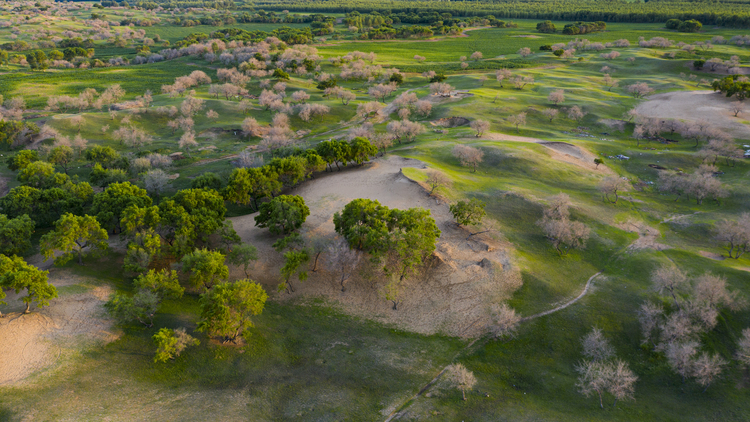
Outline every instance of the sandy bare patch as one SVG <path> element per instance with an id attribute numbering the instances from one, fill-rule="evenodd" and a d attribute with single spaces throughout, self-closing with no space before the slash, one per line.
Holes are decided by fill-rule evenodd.
<path id="1" fill-rule="evenodd" d="M 721 94 L 710 91 L 677 91 L 650 96 L 647 100 L 637 106 L 636 111 L 643 116 L 692 121 L 704 120 L 738 138 L 743 139 L 750 139 L 750 128 L 741 123 L 741 119 L 734 117 L 730 109 L 731 104 L 737 100 L 728 98 Z"/>
<path id="2" fill-rule="evenodd" d="M 612 129 L 619 131 L 624 131 L 625 129 L 626 122 L 624 120 L 610 119 L 601 119 L 599 122 L 607 126 Z"/>
<path id="3" fill-rule="evenodd" d="M 50 306 L 40 309 L 35 309 L 29 314 L 22 314 L 25 305 L 17 299 L 21 296 L 9 291 L 6 301 L 9 305 L 3 307 L 5 317 L 0 319 L 0 386 L 18 383 L 33 374 L 38 373 L 54 365 L 60 356 L 67 351 L 96 343 L 112 341 L 118 337 L 113 333 L 111 320 L 104 314 L 103 305 L 113 291 L 109 286 L 96 286 L 83 293 L 66 294 L 65 289 L 61 289 L 59 298 L 52 300 Z M 50 275 L 50 283 L 59 288 L 79 284 L 83 281 L 64 270 L 53 270 Z"/>
<path id="4" fill-rule="evenodd" d="M 470 123 L 469 119 L 462 117 L 451 117 L 447 118 L 443 118 L 428 122 L 433 126 L 446 127 L 451 128 L 468 125 Z"/>
<path id="5" fill-rule="evenodd" d="M 514 37 L 523 38 L 538 39 L 543 37 L 536 35 L 535 35 L 515 35 L 510 37 Z"/>
<path id="6" fill-rule="evenodd" d="M 297 290 L 294 294 L 280 293 L 276 297 L 280 300 L 302 296 L 320 296 L 336 301 L 345 312 L 393 324 L 408 330 L 429 334 L 438 332 L 460 336 L 475 336 L 482 333 L 489 322 L 489 306 L 508 297 L 521 283 L 519 272 L 510 262 L 510 245 L 487 238 L 467 240 L 468 232 L 455 226 L 446 204 L 428 196 L 422 187 L 401 174 L 401 167 L 425 168 L 424 164 L 416 160 L 392 156 L 365 166 L 319 176 L 291 192 L 302 196 L 312 211 L 303 228 L 304 237 L 318 236 L 327 239 L 335 237 L 332 216 L 354 198 L 374 199 L 389 207 L 400 208 L 422 207 L 430 210 L 442 233 L 435 252 L 423 276 L 409 278 L 402 302 L 397 311 L 391 310 L 391 304 L 382 297 L 381 292 L 385 281 L 377 270 L 369 266 L 366 259 L 361 260 L 355 277 L 348 283 L 346 292 L 342 292 L 334 273 L 325 267 L 325 256 L 321 255 L 318 272 L 311 272 L 308 281 L 294 283 Z M 253 215 L 231 218 L 237 232 L 243 240 L 258 246 L 260 259 L 251 273 L 251 277 L 265 284 L 269 291 L 275 291 L 279 281 L 279 271 L 283 257 L 269 246 L 275 239 L 266 230 L 254 227 Z M 240 269 L 233 269 L 238 276 L 242 275 Z"/>
<path id="7" fill-rule="evenodd" d="M 516 136 L 493 132 L 487 132 L 480 138 L 498 141 L 523 142 L 534 143 L 542 145 L 549 149 L 550 156 L 554 159 L 572 164 L 592 170 L 599 171 L 605 174 L 614 174 L 613 171 L 604 165 L 597 167 L 594 163 L 595 155 L 584 148 L 566 142 L 554 141 L 545 141 L 540 139 L 520 136 Z"/>
<path id="8" fill-rule="evenodd" d="M 726 257 L 720 254 L 704 251 L 699 251 L 699 254 L 704 257 L 715 260 L 720 261 L 722 261 L 726 259 Z"/>

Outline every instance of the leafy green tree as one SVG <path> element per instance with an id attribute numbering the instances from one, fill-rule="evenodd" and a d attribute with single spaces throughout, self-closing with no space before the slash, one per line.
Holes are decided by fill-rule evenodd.
<path id="1" fill-rule="evenodd" d="M 38 150 L 20 150 L 15 155 L 8 157 L 7 162 L 8 168 L 13 171 L 17 171 L 25 169 L 31 162 L 39 161 Z"/>
<path id="2" fill-rule="evenodd" d="M 200 289 L 208 290 L 219 281 L 228 279 L 229 275 L 228 267 L 225 264 L 225 255 L 219 252 L 206 249 L 198 249 L 182 257 L 182 271 L 189 274 L 189 280 L 191 284 Z"/>
<path id="3" fill-rule="evenodd" d="M 355 199 L 347 204 L 342 212 L 335 213 L 333 219 L 336 232 L 343 236 L 353 248 L 363 250 L 377 256 L 381 255 L 388 249 L 389 232 L 388 221 L 390 214 L 390 210 L 375 200 L 365 199 Z"/>
<path id="4" fill-rule="evenodd" d="M 147 290 L 140 290 L 133 297 L 120 293 L 114 294 L 104 306 L 119 323 L 126 323 L 135 320 L 147 327 L 152 327 L 154 315 L 157 311 L 159 303 L 159 298 L 157 294 Z"/>
<path id="5" fill-rule="evenodd" d="M 108 247 L 108 238 L 107 233 L 95 218 L 89 215 L 79 216 L 66 212 L 55 224 L 55 229 L 41 238 L 40 246 L 42 254 L 46 260 L 53 256 L 55 251 L 60 251 L 64 253 L 55 258 L 55 264 L 62 265 L 68 262 L 77 255 L 79 264 L 83 266 L 84 249 L 89 249 L 88 254 L 106 251 Z"/>
<path id="6" fill-rule="evenodd" d="M 195 178 L 191 183 L 191 189 L 210 189 L 218 191 L 222 191 L 223 183 L 219 176 L 212 172 L 206 172 Z"/>
<path id="7" fill-rule="evenodd" d="M 34 223 L 28 215 L 24 214 L 16 218 L 10 219 L 4 214 L 0 214 L 0 254 L 9 255 L 21 255 L 31 247 L 30 239 L 34 232 Z"/>
<path id="8" fill-rule="evenodd" d="M 179 328 L 174 330 L 167 328 L 162 328 L 152 337 L 157 346 L 156 356 L 153 361 L 164 363 L 179 356 L 188 346 L 198 346 L 200 341 L 189 335 L 184 328 Z"/>
<path id="9" fill-rule="evenodd" d="M 450 206 L 449 208 L 457 224 L 461 226 L 474 225 L 480 224 L 486 213 L 485 208 L 486 205 L 483 201 L 473 198 L 468 201 L 462 200 Z"/>
<path id="10" fill-rule="evenodd" d="M 48 271 L 42 271 L 38 268 L 25 262 L 22 258 L 14 255 L 12 256 L 0 255 L 0 293 L 4 289 L 13 289 L 17 293 L 23 290 L 27 290 L 27 295 L 21 299 L 26 305 L 24 313 L 29 313 L 31 304 L 35 302 L 38 307 L 49 306 L 49 300 L 57 297 L 57 292 L 56 288 L 48 283 Z M 3 292 L 0 300 L 6 296 Z"/>
<path id="11" fill-rule="evenodd" d="M 277 68 L 276 70 L 275 68 L 272 76 L 274 79 L 283 80 L 288 80 L 290 79 L 290 75 L 282 69 L 281 68 Z"/>
<path id="12" fill-rule="evenodd" d="M 201 316 L 198 326 L 198 331 L 205 332 L 210 336 L 221 337 L 225 343 L 230 341 L 235 342 L 237 337 L 245 333 L 248 329 L 253 327 L 251 317 L 262 313 L 268 296 L 264 289 L 258 283 L 244 279 L 231 283 L 227 282 L 218 284 L 201 296 Z"/>
<path id="13" fill-rule="evenodd" d="M 537 32 L 538 31 L 544 33 L 554 33 L 556 32 L 556 28 L 554 24 L 550 20 L 546 20 L 548 21 L 541 22 L 536 25 Z"/>
<path id="14" fill-rule="evenodd" d="M 269 202 L 265 203 L 260 206 L 259 213 L 255 218 L 256 226 L 268 228 L 272 234 L 281 235 L 286 235 L 300 228 L 310 213 L 309 209 L 306 205 L 303 198 L 297 195 L 280 195 Z"/>
<path id="15" fill-rule="evenodd" d="M 413 208 L 406 210 L 391 209 L 390 223 L 394 228 L 391 233 L 390 246 L 390 260 L 394 263 L 390 264 L 397 270 L 401 280 L 402 280 L 429 256 L 435 249 L 436 240 L 441 234 L 434 220 L 430 216 L 430 211 L 419 208 Z"/>
<path id="16" fill-rule="evenodd" d="M 331 140 L 320 142 L 316 148 L 316 150 L 321 157 L 327 164 L 330 170 L 332 170 L 331 165 L 335 164 L 340 171 L 339 163 L 345 164 L 348 156 L 350 155 L 349 148 L 349 144 L 344 141 Z"/>
<path id="17" fill-rule="evenodd" d="M 229 181 L 223 192 L 224 197 L 229 201 L 242 205 L 251 206 L 256 210 L 258 207 L 258 201 L 263 198 L 271 196 L 279 192 L 282 186 L 275 173 L 256 168 L 239 168 L 232 171 Z"/>
<path id="18" fill-rule="evenodd" d="M 105 168 L 112 168 L 121 158 L 120 154 L 112 148 L 107 146 L 96 145 L 86 150 L 85 155 L 86 160 L 92 161 L 101 165 Z"/>
<path id="19" fill-rule="evenodd" d="M 269 168 L 277 175 L 279 181 L 286 187 L 292 187 L 308 178 L 309 175 L 307 165 L 307 161 L 305 158 L 297 156 L 289 156 L 291 157 L 279 158 L 275 158 L 266 166 Z"/>
<path id="20" fill-rule="evenodd" d="M 208 189 L 185 189 L 177 192 L 173 198 L 174 203 L 182 207 L 191 216 L 193 228 L 196 237 L 207 240 L 208 236 L 214 233 L 222 227 L 225 218 L 226 208 L 223 197 L 217 191 Z"/>
<path id="21" fill-rule="evenodd" d="M 58 165 L 63 168 L 65 174 L 68 174 L 68 168 L 70 164 L 74 161 L 74 153 L 73 149 L 69 146 L 65 145 L 61 145 L 56 147 L 51 150 L 48 157 L 48 161 L 53 164 Z"/>
<path id="22" fill-rule="evenodd" d="M 361 137 L 356 137 L 350 142 L 349 157 L 349 161 L 352 161 L 359 165 L 363 164 L 366 161 L 372 156 L 376 155 L 378 151 L 377 147 L 371 144 L 369 140 L 365 138 Z"/>
<path id="23" fill-rule="evenodd" d="M 94 198 L 91 212 L 105 228 L 112 229 L 114 234 L 121 231 L 121 220 L 123 211 L 128 207 L 132 205 L 140 207 L 146 207 L 151 206 L 152 200 L 148 195 L 147 191 L 134 185 L 129 182 L 112 183 L 102 192 L 95 195 Z"/>
<path id="24" fill-rule="evenodd" d="M 18 181 L 23 184 L 41 189 L 44 189 L 54 187 L 59 187 L 70 181 L 69 177 L 67 175 L 56 173 L 53 165 L 49 163 L 41 161 L 35 161 L 30 163 L 20 171 L 17 177 Z"/>
<path id="25" fill-rule="evenodd" d="M 144 230 L 136 233 L 133 239 L 133 241 L 129 242 L 123 265 L 124 269 L 136 273 L 142 273 L 146 272 L 152 263 L 161 253 L 161 237 L 152 230 Z"/>
<path id="26" fill-rule="evenodd" d="M 285 290 L 289 293 L 294 292 L 294 289 L 291 283 L 291 278 L 296 274 L 299 280 L 302 281 L 306 280 L 308 275 L 307 270 L 303 269 L 303 265 L 310 261 L 309 253 L 305 250 L 300 251 L 288 251 L 284 253 L 284 266 L 280 269 L 283 281 L 279 286 L 279 291 Z"/>
<path id="27" fill-rule="evenodd" d="M 233 265 L 242 267 L 246 277 L 249 277 L 248 268 L 252 261 L 256 261 L 258 257 L 257 247 L 249 244 L 241 244 L 232 248 L 227 257 L 228 261 Z"/>
<path id="28" fill-rule="evenodd" d="M 177 272 L 164 269 L 158 271 L 153 269 L 148 271 L 148 273 L 141 275 L 134 280 L 134 285 L 137 289 L 150 291 L 162 298 L 180 299 L 184 293 L 184 289 L 179 283 Z"/>

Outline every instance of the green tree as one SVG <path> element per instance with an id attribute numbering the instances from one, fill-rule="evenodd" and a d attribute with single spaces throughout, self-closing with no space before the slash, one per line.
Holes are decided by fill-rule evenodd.
<path id="1" fill-rule="evenodd" d="M 420 208 L 412 208 L 407 210 L 392 210 L 390 223 L 394 228 L 391 233 L 390 245 L 390 258 L 394 267 L 402 280 L 428 257 L 434 252 L 437 239 L 441 233 L 434 220 L 430 215 L 430 211 Z"/>
<path id="2" fill-rule="evenodd" d="M 225 264 L 225 255 L 219 252 L 206 249 L 198 249 L 186 255 L 182 258 L 182 271 L 189 274 L 189 280 L 191 284 L 200 289 L 208 290 L 216 283 L 221 280 L 227 280 L 229 276 L 229 272 L 228 268 Z"/>
<path id="3" fill-rule="evenodd" d="M 184 293 L 184 289 L 179 283 L 177 272 L 173 270 L 171 271 L 164 269 L 158 271 L 151 268 L 148 273 L 141 275 L 134 280 L 134 285 L 137 289 L 150 291 L 162 298 L 180 299 Z"/>
<path id="4" fill-rule="evenodd" d="M 152 200 L 148 195 L 147 191 L 134 185 L 129 182 L 112 183 L 102 192 L 95 195 L 92 207 L 91 212 L 106 229 L 112 229 L 114 234 L 121 231 L 121 220 L 123 211 L 128 207 L 132 205 L 140 207 L 146 207 L 151 206 Z"/>
<path id="5" fill-rule="evenodd" d="M 250 206 L 254 209 L 258 209 L 258 201 L 263 198 L 271 196 L 279 192 L 282 186 L 278 179 L 277 175 L 271 171 L 264 171 L 264 169 L 252 168 L 239 168 L 233 170 L 226 188 L 224 189 L 223 194 L 227 200 L 241 205 Z"/>
<path id="6" fill-rule="evenodd" d="M 546 21 L 542 22 L 541 22 L 536 25 L 537 32 L 538 31 L 544 33 L 554 33 L 556 32 L 556 28 L 554 24 L 549 20 Z"/>
<path id="7" fill-rule="evenodd" d="M 30 239 L 34 232 L 34 223 L 28 215 L 24 214 L 18 217 L 10 219 L 4 214 L 0 214 L 0 254 L 9 255 L 21 255 L 31 247 L 31 243 Z"/>
<path id="8" fill-rule="evenodd" d="M 458 225 L 463 226 L 472 225 L 476 225 L 480 223 L 485 215 L 486 214 L 485 209 L 486 204 L 483 201 L 473 198 L 468 201 L 462 200 L 450 206 L 449 209 Z"/>
<path id="9" fill-rule="evenodd" d="M 218 191 L 221 191 L 223 184 L 221 178 L 212 172 L 206 172 L 195 178 L 191 183 L 191 189 L 210 189 Z"/>
<path id="10" fill-rule="evenodd" d="M 268 228 L 272 234 L 281 235 L 287 235 L 299 229 L 311 212 L 306 205 L 303 198 L 297 195 L 280 195 L 269 202 L 265 203 L 260 206 L 258 215 L 255 218 L 256 226 Z"/>
<path id="11" fill-rule="evenodd" d="M 233 265 L 242 267 L 246 277 L 249 277 L 248 268 L 252 261 L 256 261 L 258 257 L 257 247 L 249 244 L 241 244 L 232 248 L 232 249 L 227 256 L 228 261 Z"/>
<path id="12" fill-rule="evenodd" d="M 126 323 L 135 320 L 147 327 L 153 327 L 153 318 L 158 309 L 159 301 L 158 295 L 148 290 L 140 290 L 133 297 L 120 293 L 114 294 L 104 306 L 119 323 Z"/>
<path id="13" fill-rule="evenodd" d="M 198 331 L 205 332 L 210 336 L 221 337 L 225 343 L 230 341 L 235 342 L 237 337 L 245 333 L 248 329 L 254 327 L 250 317 L 261 314 L 268 296 L 264 289 L 258 283 L 244 279 L 231 283 L 227 282 L 218 284 L 201 296 L 201 316 L 198 326 Z"/>
<path id="14" fill-rule="evenodd" d="M 78 255 L 78 264 L 83 265 L 84 249 L 89 249 L 88 254 L 106 251 L 108 247 L 108 238 L 107 233 L 95 218 L 89 215 L 79 216 L 66 212 L 55 224 L 55 229 L 41 238 L 40 245 L 42 254 L 46 260 L 53 256 L 56 250 L 64 253 L 55 258 L 55 264 L 63 265 Z"/>
<path id="15" fill-rule="evenodd" d="M 24 313 L 29 313 L 31 304 L 35 302 L 38 307 L 49 306 L 49 300 L 57 297 L 57 292 L 56 288 L 48 283 L 48 271 L 42 271 L 38 268 L 25 262 L 22 258 L 14 255 L 12 256 L 0 255 L 0 293 L 5 289 L 13 289 L 17 293 L 23 290 L 27 290 L 27 295 L 21 299 L 26 305 Z M 6 294 L 2 293 L 0 299 L 4 298 Z"/>
<path id="16" fill-rule="evenodd" d="M 200 341 L 189 335 L 184 328 L 179 328 L 174 330 L 167 328 L 162 328 L 152 337 L 157 346 L 156 356 L 153 361 L 164 363 L 171 359 L 173 360 L 183 352 L 187 347 L 200 345 Z"/>
<path id="17" fill-rule="evenodd" d="M 349 150 L 349 144 L 344 141 L 330 140 L 320 142 L 316 148 L 316 150 L 320 156 L 326 163 L 331 171 L 332 170 L 331 165 L 335 164 L 340 171 L 339 163 L 345 164 L 348 156 L 350 155 Z"/>
<path id="18" fill-rule="evenodd" d="M 336 232 L 343 236 L 353 248 L 363 250 L 377 256 L 381 255 L 388 249 L 389 229 L 387 222 L 390 215 L 390 210 L 375 200 L 365 199 L 355 199 L 347 204 L 342 211 L 335 213 L 333 219 Z"/>
<path id="19" fill-rule="evenodd" d="M 105 168 L 111 168 L 121 159 L 120 154 L 115 150 L 108 146 L 96 145 L 86 150 L 85 155 L 85 159 L 101 165 Z"/>
<path id="20" fill-rule="evenodd" d="M 208 236 L 214 233 L 222 227 L 225 218 L 226 208 L 223 197 L 217 191 L 209 189 L 185 189 L 177 192 L 173 198 L 174 203 L 184 208 L 191 218 L 195 236 L 205 241 L 207 240 Z"/>
<path id="21" fill-rule="evenodd" d="M 350 147 L 349 152 L 350 154 L 349 159 L 359 165 L 363 164 L 366 161 L 372 156 L 376 155 L 378 151 L 376 147 L 370 143 L 368 139 L 361 137 L 355 137 L 350 143 Z"/>
<path id="22" fill-rule="evenodd" d="M 59 187 L 70 181 L 69 177 L 67 175 L 56 173 L 53 165 L 49 163 L 41 161 L 35 161 L 30 163 L 20 171 L 17 177 L 18 181 L 23 184 L 41 189 L 45 189 L 53 187 Z"/>
<path id="23" fill-rule="evenodd" d="M 31 162 L 39 161 L 38 150 L 21 150 L 12 156 L 8 157 L 7 162 L 8 168 L 13 171 L 17 171 L 25 169 Z"/>
<path id="24" fill-rule="evenodd" d="M 52 149 L 49 154 L 48 161 L 53 164 L 61 166 L 66 174 L 68 173 L 68 168 L 70 164 L 74 161 L 74 151 L 70 146 L 62 145 Z"/>
<path id="25" fill-rule="evenodd" d="M 306 280 L 308 275 L 306 270 L 302 268 L 310 259 L 309 253 L 305 250 L 300 251 L 288 251 L 284 253 L 284 264 L 280 271 L 283 278 L 282 282 L 279 286 L 279 291 L 285 290 L 289 293 L 294 292 L 294 289 L 291 283 L 291 278 L 296 274 L 299 280 L 302 281 Z"/>

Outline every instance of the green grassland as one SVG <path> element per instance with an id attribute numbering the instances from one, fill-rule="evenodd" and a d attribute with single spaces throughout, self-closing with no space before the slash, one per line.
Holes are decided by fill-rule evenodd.
<path id="1" fill-rule="evenodd" d="M 714 222 L 750 209 L 750 163 L 741 160 L 735 167 L 720 166 L 732 194 L 720 206 L 707 201 L 702 205 L 660 194 L 653 185 L 630 189 L 616 205 L 604 202 L 595 186 L 607 174 L 556 160 L 543 145 L 476 138 L 468 127 L 450 128 L 439 134 L 429 127 L 413 144 L 395 145 L 389 153 L 419 159 L 453 179 L 450 199 L 479 198 L 487 203 L 488 216 L 498 223 L 498 234 L 513 245 L 513 263 L 522 270 L 524 285 L 509 302 L 523 317 L 544 311 L 577 296 L 591 275 L 602 270 L 591 292 L 576 304 L 557 313 L 523 323 L 516 338 L 506 341 L 480 340 L 468 350 L 468 339 L 419 335 L 343 314 L 334 303 L 315 298 L 293 302 L 269 301 L 245 346 L 223 346 L 200 336 L 201 344 L 169 364 L 154 364 L 151 337 L 159 327 L 194 327 L 199 310 L 196 295 L 165 303 L 151 330 L 128 325 L 119 339 L 101 348 L 88 348 L 55 364 L 58 370 L 36 375 L 29 386 L 0 387 L 0 421 L 37 420 L 163 419 L 172 420 L 382 420 L 408 402 L 401 420 L 618 421 L 646 420 L 685 421 L 750 420 L 750 403 L 743 369 L 731 362 L 722 378 L 705 392 L 691 381 L 685 384 L 669 369 L 664 356 L 640 346 L 641 333 L 635 313 L 646 298 L 659 300 L 648 279 L 655 266 L 671 260 L 693 276 L 708 271 L 725 276 L 730 286 L 750 298 L 748 259 L 717 261 L 701 256 L 700 251 L 723 253 L 711 237 Z M 701 164 L 691 142 L 637 144 L 631 137 L 633 123 L 620 133 L 602 123 L 601 119 L 617 119 L 638 103 L 622 87 L 642 80 L 660 92 L 699 89 L 678 76 L 682 72 L 711 80 L 717 74 L 695 71 L 684 65 L 698 56 L 737 55 L 746 63 L 749 49 L 721 44 L 708 52 L 666 59 L 663 50 L 637 48 L 638 37 L 660 36 L 685 42 L 704 41 L 718 34 L 728 38 L 742 32 L 707 27 L 701 34 L 681 34 L 663 30 L 659 24 L 609 24 L 607 32 L 581 36 L 597 43 L 626 38 L 634 45 L 611 63 L 599 58 L 599 52 L 578 52 L 583 61 L 565 61 L 538 50 L 539 45 L 570 41 L 571 36 L 536 34 L 533 21 L 518 21 L 518 29 L 479 29 L 458 37 L 431 41 L 331 42 L 316 47 L 324 57 L 340 56 L 354 50 L 378 53 L 377 64 L 411 70 L 399 91 L 412 90 L 421 98 L 429 94 L 427 81 L 416 73 L 428 69 L 450 70 L 446 82 L 474 95 L 436 104 L 428 120 L 453 116 L 490 120 L 492 132 L 574 143 L 603 158 L 624 153 L 630 161 L 604 160 L 616 175 L 636 181 L 656 181 L 658 171 L 647 164 L 691 170 Z M 179 105 L 182 99 L 159 94 L 160 86 L 194 70 L 203 70 L 215 79 L 217 67 L 193 56 L 154 64 L 113 68 L 33 72 L 10 65 L 0 77 L 0 93 L 7 98 L 22 94 L 38 116 L 33 118 L 71 136 L 77 132 L 64 115 L 41 111 L 48 95 L 74 95 L 89 86 L 101 90 L 117 82 L 133 97 L 149 89 L 155 93 L 153 107 Z M 206 100 L 206 109 L 194 118 L 201 146 L 216 146 L 174 163 L 171 191 L 188 187 L 193 177 L 208 171 L 226 174 L 233 168 L 226 158 L 260 142 L 233 134 L 244 118 L 236 101 L 210 98 L 205 86 L 197 87 L 197 96 Z M 600 327 L 638 376 L 635 401 L 600 410 L 596 399 L 577 394 L 575 365 L 582 357 L 579 339 L 593 327 Z M 130 117 L 132 122 L 152 134 L 155 140 L 140 151 L 127 148 L 110 137 L 128 111 L 118 112 L 114 120 L 105 112 L 86 110 L 81 135 L 93 144 L 109 145 L 124 153 L 176 152 L 179 136 L 166 127 L 167 118 L 147 111 Z M 569 194 L 575 206 L 573 217 L 593 229 L 587 248 L 562 258 L 555 253 L 537 226 L 545 199 L 560 192 Z M 301 89 L 312 95 L 309 101 L 329 105 L 332 113 L 309 124 L 292 116 L 291 128 L 311 130 L 304 140 L 308 146 L 345 132 L 341 126 L 361 123 L 355 114 L 357 104 L 369 100 L 362 82 L 341 82 L 358 95 L 348 106 L 324 97 L 308 80 L 292 77 L 286 93 Z M 492 69 L 458 71 L 458 57 L 480 50 L 489 64 L 518 59 L 517 50 L 529 46 L 535 53 L 515 74 L 534 76 L 536 83 L 522 90 L 497 84 Z M 476 374 L 478 383 L 465 402 L 456 390 L 431 391 L 431 396 L 407 401 L 456 357 Z M 704 348 L 731 360 L 740 331 L 750 325 L 750 310 L 721 313 L 718 327 L 701 338 Z M 70 264 L 67 270 L 127 292 L 133 288 L 120 267 L 123 257 L 115 254 L 82 267 Z M 665 251 L 626 249 L 639 235 L 622 229 L 627 221 L 643 222 L 659 230 Z M 475 174 L 452 157 L 451 149 L 458 143 L 482 148 L 486 159 Z M 213 28 L 146 27 L 146 32 L 174 42 L 193 32 L 210 32 Z M 539 112 L 551 106 L 546 96 L 554 89 L 566 90 L 560 116 L 551 125 Z M 600 84 L 604 64 L 614 68 L 620 87 L 610 90 Z M 565 118 L 563 109 L 577 104 L 589 113 L 579 124 Z M 506 117 L 526 111 L 528 121 L 517 133 Z M 695 214 L 688 225 L 661 222 L 669 216 Z M 266 125 L 273 114 L 259 108 L 247 114 Z M 70 173 L 86 181 L 90 170 L 82 161 Z M 419 181 L 426 177 L 421 170 L 405 169 L 404 174 Z M 67 287 L 62 294 L 85 292 L 86 284 Z M 246 86 L 252 95 L 262 92 L 256 80 Z M 204 117 L 207 109 L 218 111 L 221 117 L 214 121 Z M 428 58 L 419 66 L 412 58 L 416 53 Z M 264 25 L 237 25 L 246 29 L 272 28 Z M 15 179 L 15 174 L 3 166 L 2 175 Z M 323 61 L 323 72 L 339 71 Z M 384 122 L 374 125 L 378 133 L 386 130 Z M 542 38 L 521 38 L 516 35 L 537 35 Z"/>

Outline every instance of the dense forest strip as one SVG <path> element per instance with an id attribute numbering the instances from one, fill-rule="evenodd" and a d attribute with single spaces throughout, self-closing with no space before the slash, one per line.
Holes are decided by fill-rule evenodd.
<path id="1" fill-rule="evenodd" d="M 348 13 L 354 11 L 362 13 L 412 13 L 416 15 L 426 13 L 448 13 L 454 16 L 481 16 L 492 15 L 497 18 L 516 19 L 546 19 L 568 21 L 593 21 L 646 23 L 665 22 L 670 19 L 678 19 L 682 20 L 695 19 L 705 24 L 731 27 L 750 28 L 750 3 L 735 1 L 708 2 L 668 1 L 635 2 L 572 0 L 563 2 L 538 0 L 530 1 L 484 2 L 478 1 L 462 2 L 412 1 L 396 1 L 382 2 L 371 0 L 339 1 L 326 1 L 316 0 L 304 2 L 298 2 L 286 0 L 259 0 L 254 3 L 255 9 L 312 13 Z"/>

